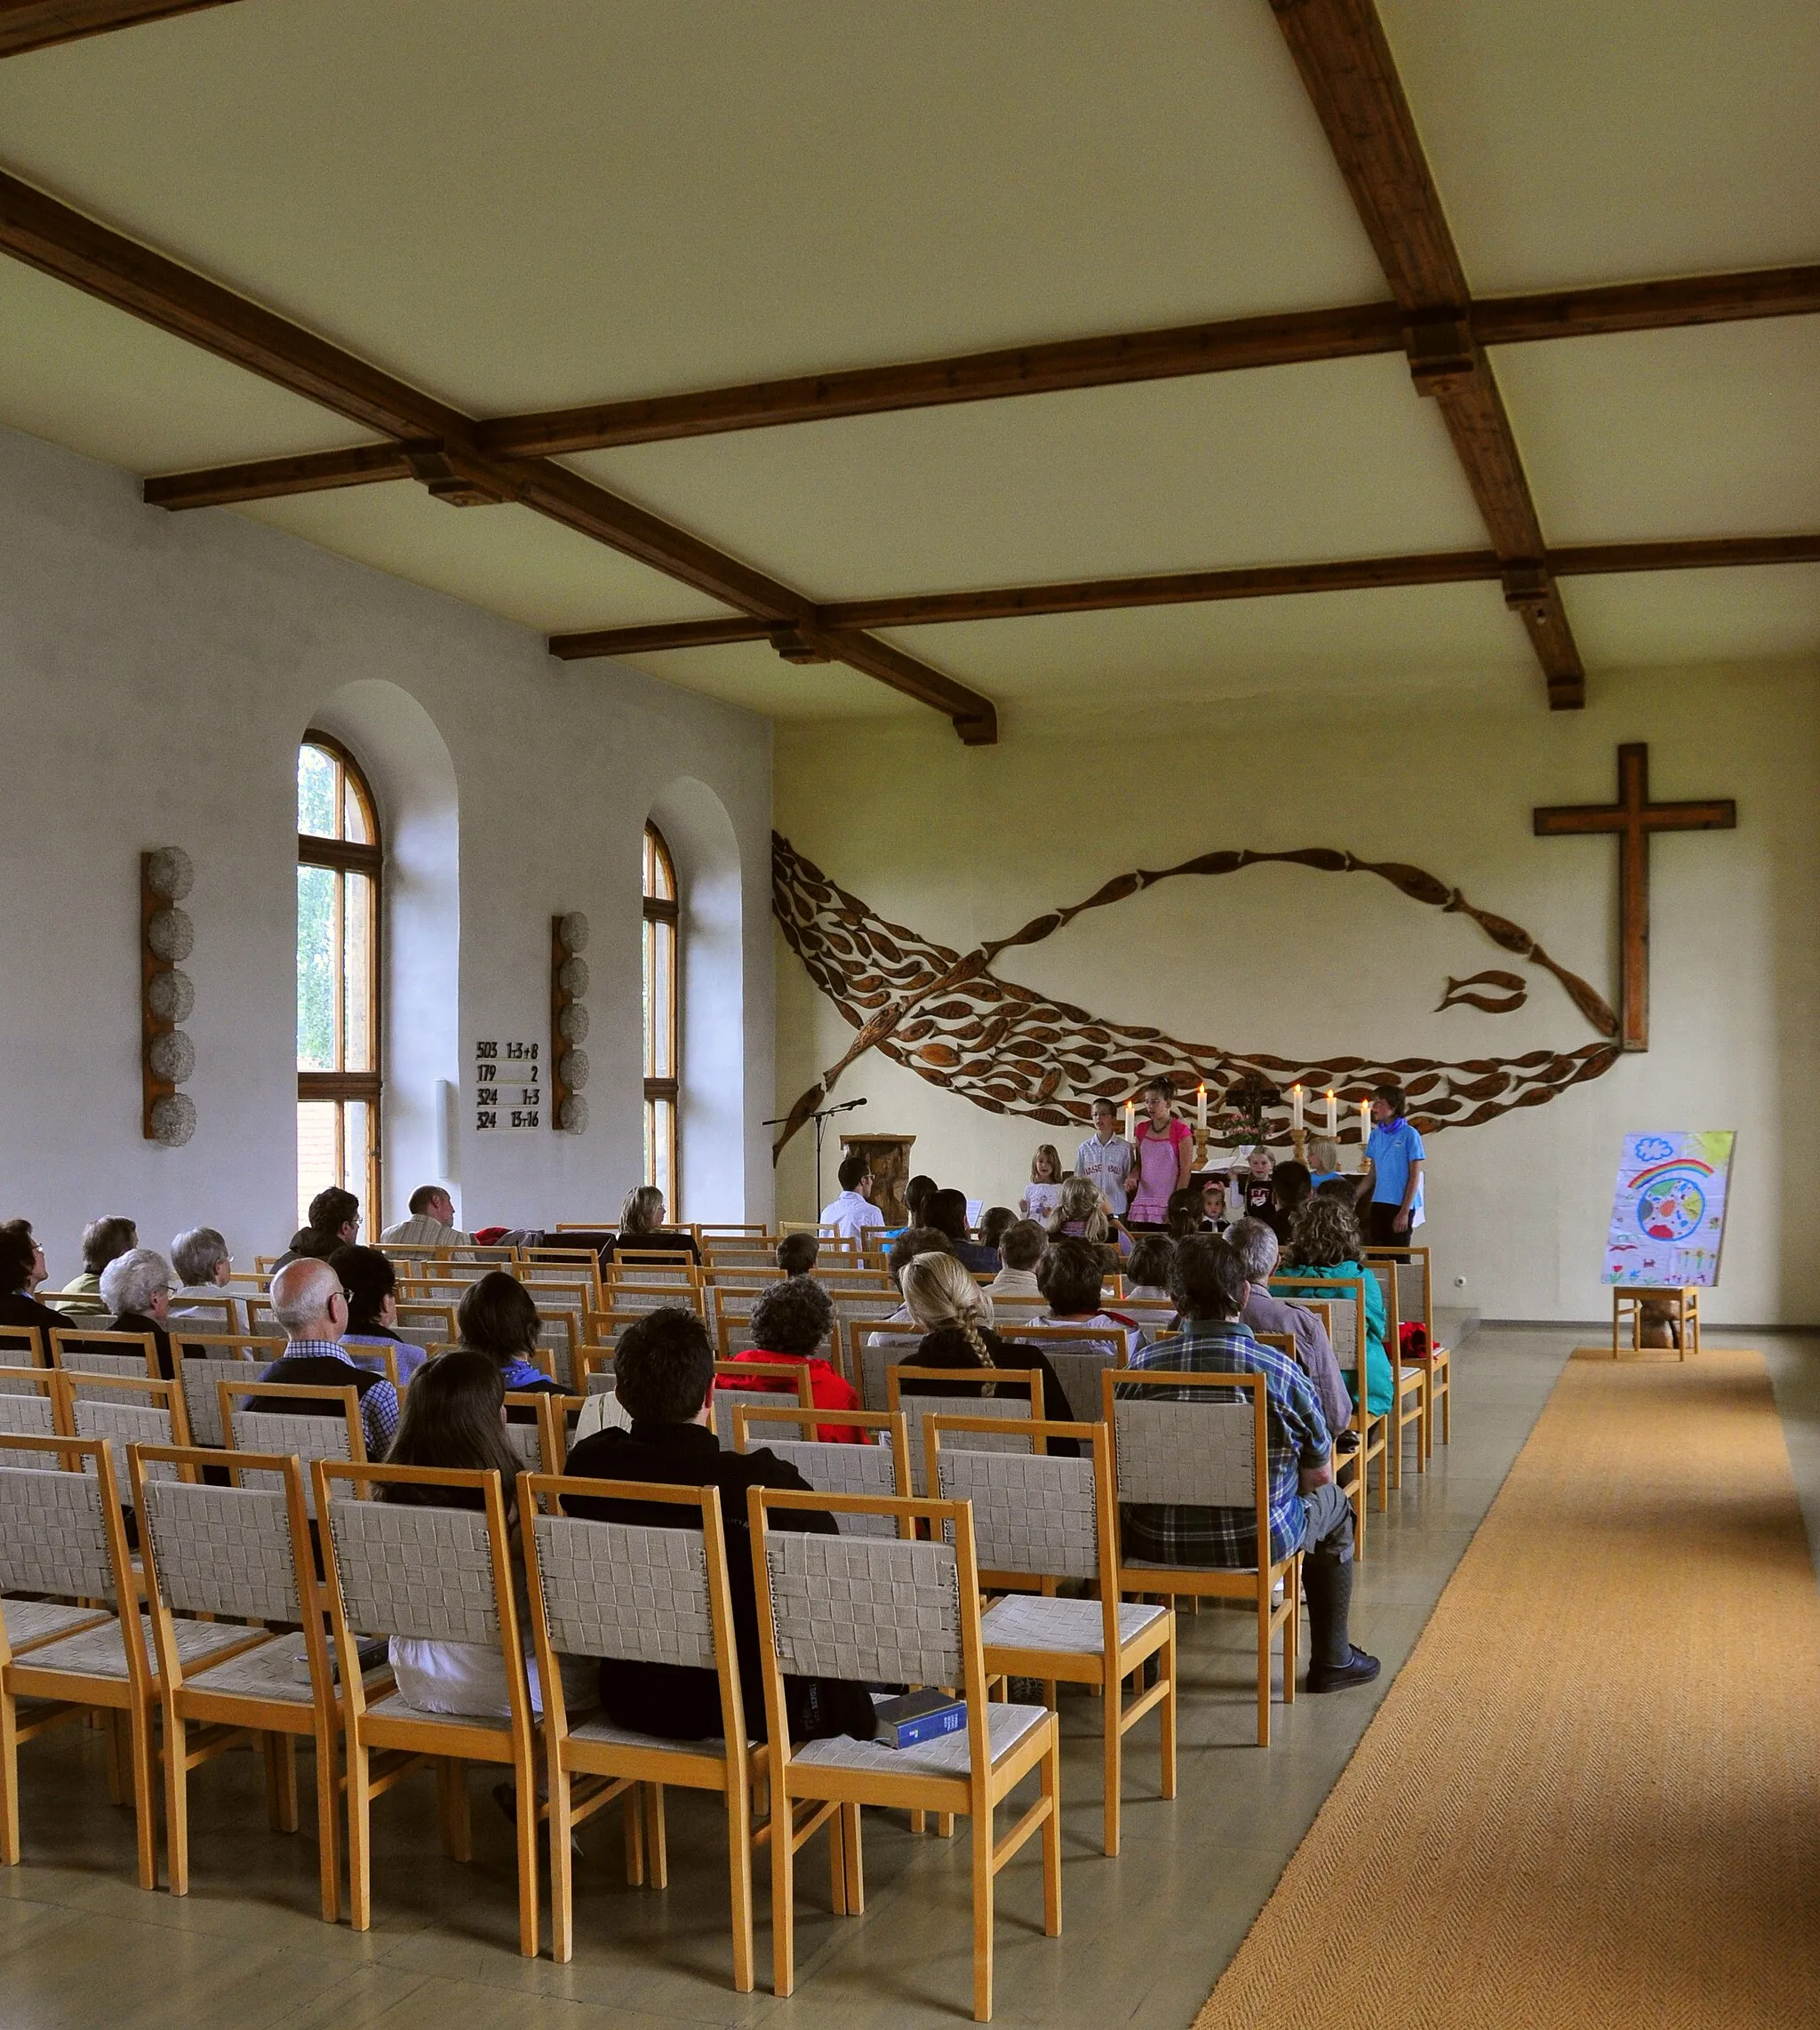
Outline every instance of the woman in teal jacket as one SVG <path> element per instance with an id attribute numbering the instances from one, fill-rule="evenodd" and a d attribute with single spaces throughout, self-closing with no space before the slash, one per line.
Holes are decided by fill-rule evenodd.
<path id="1" fill-rule="evenodd" d="M 1292 1289 L 1273 1278 L 1273 1294 L 1318 1299 L 1323 1294 L 1319 1283 L 1344 1278 L 1363 1278 L 1367 1323 L 1366 1405 L 1373 1416 L 1389 1412 L 1394 1399 L 1395 1381 L 1386 1346 L 1387 1315 L 1382 1283 L 1364 1267 L 1361 1235 L 1353 1208 L 1339 1199 L 1317 1195 L 1298 1208 L 1277 1278 L 1314 1278 L 1306 1287 Z M 1356 1403 L 1356 1384 L 1351 1372 L 1342 1369 Z"/>

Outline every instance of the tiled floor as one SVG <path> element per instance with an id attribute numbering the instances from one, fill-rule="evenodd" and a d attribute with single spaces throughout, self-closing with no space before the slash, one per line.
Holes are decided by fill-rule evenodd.
<path id="1" fill-rule="evenodd" d="M 854 1921 L 828 1915 L 818 1840 L 799 1875 L 799 1986 L 783 2002 L 768 1993 L 769 1927 L 760 1926 L 760 1990 L 744 1998 L 730 1990 L 722 1816 L 715 1803 L 671 1794 L 671 1888 L 661 1893 L 624 1886 L 617 1820 L 591 1826 L 577 1879 L 577 1958 L 567 1967 L 518 1957 L 509 1830 L 475 1783 L 475 1860 L 464 1867 L 441 1858 L 429 1779 L 412 1780 L 376 1808 L 375 1929 L 361 1937 L 316 1917 L 314 1840 L 265 1830 L 262 1777 L 250 1754 L 228 1756 L 192 1779 L 193 1890 L 185 1900 L 134 1888 L 130 1817 L 108 1806 L 98 1738 L 72 1729 L 24 1750 L 26 1864 L 0 1879 L 0 2022 L 8 2030 L 132 2030 L 180 2022 L 189 2030 L 608 2030 L 609 2026 L 770 2023 L 809 2030 L 955 2022 L 970 2017 L 968 1843 L 911 1838 L 899 1820 L 868 1814 L 866 1914 Z M 1133 1736 L 1122 1858 L 1099 1854 L 1098 1705 L 1066 1692 L 1064 1934 L 1044 1939 L 1034 1845 L 1000 1877 L 996 2020 L 1183 2029 L 1254 1918 L 1416 1639 L 1578 1337 L 1569 1331 L 1490 1328 L 1479 1331 L 1457 1358 L 1456 1441 L 1420 1482 L 1410 1476 L 1359 1577 L 1353 1636 L 1385 1658 L 1386 1677 L 1369 1690 L 1277 1706 L 1271 1750 L 1250 1746 L 1249 1623 L 1224 1611 L 1184 1620 L 1181 1794 L 1171 1805 L 1154 1798 L 1154 1722 Z M 1820 1537 L 1820 1366 L 1815 1341 L 1742 1335 L 1768 1354 L 1814 1536 Z"/>

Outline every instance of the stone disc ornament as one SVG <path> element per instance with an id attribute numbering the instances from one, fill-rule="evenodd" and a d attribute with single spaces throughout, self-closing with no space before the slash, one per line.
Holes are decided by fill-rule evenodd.
<path id="1" fill-rule="evenodd" d="M 147 939 L 152 952 L 159 959 L 172 964 L 180 963 L 190 955 L 194 946 L 194 927 L 190 916 L 180 907 L 168 907 L 153 913 L 147 928 Z"/>
<path id="2" fill-rule="evenodd" d="M 557 974 L 558 983 L 563 992 L 577 999 L 584 997 L 588 991 L 589 980 L 588 968 L 585 960 L 576 956 L 571 956 L 563 962 Z"/>
<path id="3" fill-rule="evenodd" d="M 154 1103 L 151 1111 L 152 1139 L 161 1146 L 175 1147 L 186 1145 L 195 1134 L 197 1119 L 195 1103 L 187 1094 L 176 1093 L 159 1097 Z"/>
<path id="4" fill-rule="evenodd" d="M 188 975 L 175 968 L 155 973 L 147 987 L 147 1003 L 152 1016 L 158 1021 L 181 1025 L 193 1012 L 195 1002 L 194 986 Z"/>
<path id="5" fill-rule="evenodd" d="M 570 954 L 580 954 L 586 950 L 590 934 L 589 922 L 584 912 L 573 911 L 564 915 L 559 921 L 557 933 L 559 940 Z"/>
<path id="6" fill-rule="evenodd" d="M 571 1049 L 565 1051 L 559 1061 L 558 1076 L 571 1091 L 578 1092 L 587 1085 L 590 1069 L 589 1060 L 586 1050 Z"/>
<path id="7" fill-rule="evenodd" d="M 585 1043 L 589 1033 L 590 1019 L 586 1006 L 578 1002 L 570 1003 L 563 1008 L 558 1018 L 558 1027 L 562 1039 L 571 1046 L 579 1046 Z"/>
<path id="8" fill-rule="evenodd" d="M 558 1116 L 558 1126 L 563 1131 L 578 1134 L 585 1133 L 588 1124 L 587 1101 L 578 1094 L 562 1100 Z"/>
<path id="9" fill-rule="evenodd" d="M 148 1064 L 154 1076 L 165 1083 L 180 1085 L 193 1077 L 197 1056 L 193 1040 L 181 1029 L 174 1029 L 155 1036 L 148 1048 Z"/>
<path id="10" fill-rule="evenodd" d="M 195 868 L 189 856 L 181 848 L 167 847 L 150 854 L 146 871 L 148 883 L 153 892 L 166 902 L 181 902 L 189 893 L 194 884 Z"/>

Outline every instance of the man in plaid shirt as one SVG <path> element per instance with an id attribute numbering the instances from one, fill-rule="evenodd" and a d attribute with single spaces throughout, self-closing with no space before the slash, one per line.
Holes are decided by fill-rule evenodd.
<path id="1" fill-rule="evenodd" d="M 1378 1674 L 1379 1661 L 1350 1643 L 1348 1624 L 1353 1574 L 1353 1518 L 1350 1503 L 1333 1481 L 1330 1437 L 1312 1382 L 1292 1356 L 1257 1340 L 1241 1317 L 1249 1290 L 1236 1251 L 1216 1235 L 1194 1235 L 1177 1244 L 1170 1288 L 1184 1322 L 1179 1337 L 1144 1347 L 1130 1361 L 1134 1369 L 1257 1373 L 1266 1378 L 1270 1557 L 1275 1562 L 1301 1551 L 1312 1640 L 1306 1690 L 1321 1693 L 1369 1682 Z M 1161 1563 L 1251 1570 L 1259 1562 L 1255 1508 L 1126 1504 L 1122 1506 L 1122 1554 Z M 1230 1403 L 1241 1398 L 1237 1391 L 1122 1387 L 1118 1395 L 1145 1400 Z"/>

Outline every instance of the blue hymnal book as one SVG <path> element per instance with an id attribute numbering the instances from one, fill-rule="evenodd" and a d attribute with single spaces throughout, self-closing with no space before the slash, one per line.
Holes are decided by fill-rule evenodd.
<path id="1" fill-rule="evenodd" d="M 876 1738 L 882 1746 L 901 1749 L 965 1729 L 967 1716 L 965 1701 L 940 1690 L 926 1690 L 888 1698 L 875 1705 Z"/>

